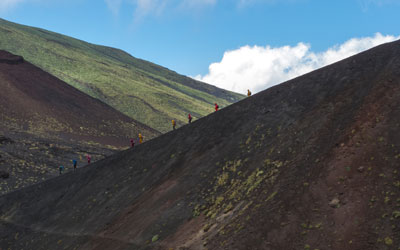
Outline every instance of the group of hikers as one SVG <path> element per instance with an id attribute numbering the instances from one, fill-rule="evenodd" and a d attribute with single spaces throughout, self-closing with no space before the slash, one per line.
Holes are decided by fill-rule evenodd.
<path id="1" fill-rule="evenodd" d="M 188 115 L 188 123 L 191 124 L 193 118 L 192 117 L 190 113 Z M 174 131 L 176 128 L 176 121 L 174 120 L 172 120 L 172 127 Z M 217 103 L 214 103 L 215 107 L 215 111 L 218 111 L 219 107 Z"/>
<path id="2" fill-rule="evenodd" d="M 172 125 L 174 131 L 176 128 L 176 121 L 174 120 L 172 120 Z M 190 113 L 188 115 L 188 123 L 190 124 L 192 120 L 192 117 Z M 216 111 L 220 110 L 219 109 L 219 107 L 217 103 L 214 103 L 215 112 Z M 250 90 L 248 88 L 247 92 L 247 96 L 250 97 L 252 94 Z"/>
<path id="3" fill-rule="evenodd" d="M 139 140 L 139 144 L 141 144 L 143 141 L 143 137 L 141 133 L 140 132 L 138 136 Z M 134 139 L 132 137 L 130 140 L 130 144 L 132 148 L 134 147 L 135 143 Z"/>
<path id="4" fill-rule="evenodd" d="M 190 113 L 188 115 L 188 123 L 191 124 L 193 118 L 192 117 Z M 176 122 L 173 118 L 172 123 L 172 127 L 174 131 L 176 128 Z M 143 136 L 139 133 L 138 139 L 139 137 L 139 143 L 141 144 L 143 141 Z M 219 109 L 219 105 L 216 103 L 214 103 L 214 107 L 215 111 L 218 111 Z M 135 144 L 134 139 L 130 139 L 130 143 L 132 148 L 133 148 Z M 250 90 L 248 88 L 247 92 L 247 96 L 250 97 L 252 94 Z"/>
<path id="5" fill-rule="evenodd" d="M 78 163 L 76 159 L 74 159 L 72 160 L 73 166 L 73 171 L 75 172 L 77 168 L 77 165 Z M 59 168 L 59 173 L 60 175 L 64 172 L 65 168 L 63 165 L 60 165 Z M 91 162 L 91 157 L 88 153 L 86 156 L 88 164 L 92 163 Z"/>
<path id="6" fill-rule="evenodd" d="M 72 160 L 74 172 L 76 171 L 77 167 L 77 160 L 74 159 Z M 143 137 L 141 133 L 139 133 L 138 136 L 139 144 L 143 143 Z M 132 137 L 130 140 L 130 144 L 131 148 L 134 148 L 135 144 L 135 141 Z M 59 170 L 60 176 L 64 171 L 65 167 L 61 165 L 59 168 Z M 191 124 L 193 118 L 192 117 L 190 113 L 188 115 L 188 123 Z M 172 127 L 174 131 L 176 128 L 176 121 L 174 120 L 172 120 Z M 219 105 L 216 103 L 214 103 L 214 107 L 215 111 L 218 111 L 219 109 Z M 91 161 L 91 157 L 88 153 L 86 157 L 89 165 Z M 247 89 L 247 95 L 249 98 L 252 94 L 249 89 L 248 91 Z"/>

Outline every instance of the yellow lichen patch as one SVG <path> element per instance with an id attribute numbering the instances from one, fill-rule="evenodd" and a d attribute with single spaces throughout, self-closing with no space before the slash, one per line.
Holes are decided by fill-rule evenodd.
<path id="1" fill-rule="evenodd" d="M 276 191 L 272 193 L 270 194 L 272 195 L 268 196 L 269 197 L 265 200 L 266 202 L 274 198 L 274 196 L 278 193 Z"/>
<path id="2" fill-rule="evenodd" d="M 249 145 L 251 141 L 252 137 L 251 139 L 251 136 L 249 136 L 245 143 L 247 145 Z"/>
<path id="3" fill-rule="evenodd" d="M 392 245 L 393 243 L 393 241 L 390 237 L 386 237 L 384 240 L 385 244 L 388 245 Z"/>
<path id="4" fill-rule="evenodd" d="M 226 172 L 222 173 L 219 177 L 218 175 L 217 182 L 218 186 L 222 186 L 226 184 L 229 177 L 229 174 Z"/>
<path id="5" fill-rule="evenodd" d="M 218 196 L 220 197 L 217 197 L 215 201 L 215 205 L 219 206 L 220 205 L 221 205 L 224 199 L 224 197 L 222 196 Z"/>

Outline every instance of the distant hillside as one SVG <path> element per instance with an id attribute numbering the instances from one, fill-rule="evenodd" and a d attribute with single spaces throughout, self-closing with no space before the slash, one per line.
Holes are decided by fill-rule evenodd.
<path id="1" fill-rule="evenodd" d="M 213 103 L 217 102 L 222 108 L 243 98 L 242 95 L 223 90 L 178 74 L 170 70 L 146 61 L 135 58 L 123 51 L 116 49 L 92 44 L 45 30 L 16 24 L 0 19 L 0 49 L 4 49 L 16 54 L 21 55 L 29 61 L 80 90 L 106 103 L 127 115 L 159 131 L 164 132 L 171 130 L 171 119 L 177 120 L 179 125 L 186 123 L 186 116 L 189 111 L 197 118 L 207 115 L 213 111 Z"/>
<path id="2" fill-rule="evenodd" d="M 34 183 L 58 174 L 57 167 L 61 165 L 71 166 L 71 158 L 80 159 L 80 166 L 85 165 L 85 154 L 93 154 L 93 162 L 113 153 L 118 149 L 129 147 L 129 138 L 137 138 L 138 133 L 142 133 L 147 141 L 160 133 L 130 118 L 102 102 L 83 93 L 64 82 L 26 61 L 22 57 L 13 55 L 0 49 L 0 170 L 5 171 L 11 176 L 5 180 L 0 177 L 0 194 Z"/>
<path id="3" fill-rule="evenodd" d="M 118 153 L 74 174 L 70 174 L 0 197 L 0 248 L 19 249 L 28 246 L 32 249 L 196 249 L 290 250 L 294 249 L 361 250 L 379 250 L 398 249 L 400 239 L 400 41 L 380 46 L 350 58 L 271 88 L 172 132 L 156 138 L 134 149 Z"/>

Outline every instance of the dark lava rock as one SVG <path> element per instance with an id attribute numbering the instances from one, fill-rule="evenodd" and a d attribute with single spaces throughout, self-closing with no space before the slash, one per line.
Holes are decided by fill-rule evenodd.
<path id="1" fill-rule="evenodd" d="M 0 144 L 8 144 L 13 143 L 15 142 L 11 139 L 4 136 L 0 136 Z"/>
<path id="2" fill-rule="evenodd" d="M 0 178 L 5 179 L 9 178 L 9 173 L 4 171 L 0 171 Z"/>

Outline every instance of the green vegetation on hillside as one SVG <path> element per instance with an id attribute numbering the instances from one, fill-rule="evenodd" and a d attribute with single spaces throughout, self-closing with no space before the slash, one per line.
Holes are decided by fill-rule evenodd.
<path id="1" fill-rule="evenodd" d="M 0 48 L 22 56 L 29 61 L 80 90 L 106 103 L 134 119 L 162 132 L 170 131 L 171 127 L 171 119 L 177 120 L 178 125 L 186 122 L 186 116 L 189 111 L 196 119 L 208 114 L 213 111 L 213 103 L 217 102 L 222 108 L 241 99 L 242 95 L 223 90 L 178 74 L 165 68 L 146 61 L 135 58 L 123 51 L 117 49 L 92 44 L 45 30 L 16 24 L 0 19 Z"/>

